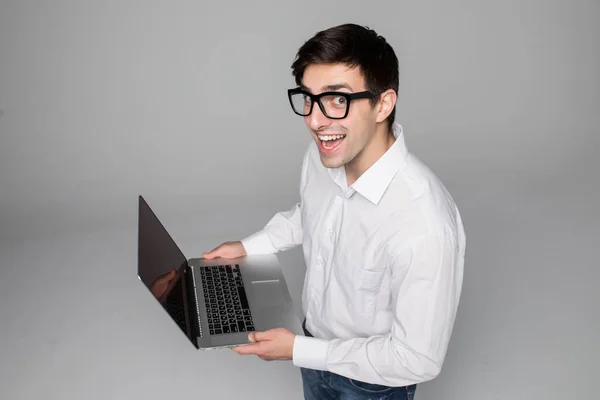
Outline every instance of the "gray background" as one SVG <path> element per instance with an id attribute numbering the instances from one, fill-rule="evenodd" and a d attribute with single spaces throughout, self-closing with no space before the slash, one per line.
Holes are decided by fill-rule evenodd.
<path id="1" fill-rule="evenodd" d="M 310 139 L 302 120 L 290 111 L 285 90 L 294 85 L 289 67 L 299 46 L 317 31 L 347 21 L 371 26 L 388 39 L 400 58 L 401 78 L 397 118 L 404 128 L 409 148 L 432 168 L 448 186 L 463 214 L 468 240 L 463 297 L 443 374 L 418 388 L 417 399 L 590 399 L 596 397 L 591 378 L 597 375 L 599 320 L 598 261 L 600 185 L 599 181 L 600 93 L 600 3 L 596 1 L 394 1 L 218 2 L 170 1 L 0 1 L 0 206 L 0 388 L 5 399 L 159 399 L 198 394 L 195 398 L 301 398 L 300 373 L 288 362 L 267 362 L 226 351 L 196 353 L 153 302 L 136 277 L 137 194 L 143 193 L 188 256 L 196 256 L 223 241 L 238 239 L 260 228 L 277 211 L 290 208 L 297 199 L 301 157 Z M 299 302 L 305 266 L 299 248 L 280 254 L 293 297 Z"/>

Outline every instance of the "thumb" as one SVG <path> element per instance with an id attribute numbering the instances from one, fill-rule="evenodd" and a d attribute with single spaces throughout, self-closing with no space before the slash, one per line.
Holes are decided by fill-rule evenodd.
<path id="1" fill-rule="evenodd" d="M 223 250 L 223 246 L 221 245 L 215 248 L 214 248 L 208 252 L 203 253 L 203 257 L 209 259 L 211 259 L 222 255 Z"/>
<path id="2" fill-rule="evenodd" d="M 251 332 L 248 336 L 250 341 L 252 342 L 256 342 L 272 340 L 273 338 L 273 333 L 269 331 L 264 331 L 266 332 Z"/>
<path id="3" fill-rule="evenodd" d="M 217 254 L 217 253 L 216 249 L 215 249 L 203 254 L 202 255 L 203 258 L 210 259 L 214 258 Z"/>

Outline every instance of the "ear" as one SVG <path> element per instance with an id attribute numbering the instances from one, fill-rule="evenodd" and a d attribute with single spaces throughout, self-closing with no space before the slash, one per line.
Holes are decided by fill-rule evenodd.
<path id="1" fill-rule="evenodd" d="M 386 120 L 393 110 L 396 104 L 397 96 L 396 92 L 392 89 L 388 89 L 380 95 L 379 101 L 377 105 L 377 115 L 376 122 L 382 122 Z"/>

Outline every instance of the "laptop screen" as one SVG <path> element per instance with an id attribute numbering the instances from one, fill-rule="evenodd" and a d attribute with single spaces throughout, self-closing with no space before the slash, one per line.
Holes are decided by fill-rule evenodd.
<path id="1" fill-rule="evenodd" d="M 144 199 L 140 195 L 139 200 L 138 239 L 138 275 L 140 279 L 189 338 L 189 326 L 186 322 L 186 312 L 184 303 L 185 289 L 183 276 L 187 262 L 186 258 Z"/>

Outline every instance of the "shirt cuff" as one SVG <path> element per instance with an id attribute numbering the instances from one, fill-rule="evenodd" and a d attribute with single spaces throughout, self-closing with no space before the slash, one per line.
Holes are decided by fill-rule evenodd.
<path id="1" fill-rule="evenodd" d="M 241 242 L 247 254 L 247 255 L 264 254 L 271 254 L 276 253 L 276 250 L 272 244 L 267 234 L 263 229 L 241 240 Z"/>
<path id="2" fill-rule="evenodd" d="M 327 371 L 327 364 L 326 360 L 328 348 L 330 342 L 327 340 L 304 336 L 302 335 L 296 335 L 294 340 L 292 361 L 294 366 L 311 369 Z"/>

